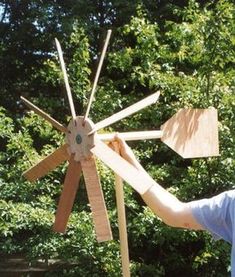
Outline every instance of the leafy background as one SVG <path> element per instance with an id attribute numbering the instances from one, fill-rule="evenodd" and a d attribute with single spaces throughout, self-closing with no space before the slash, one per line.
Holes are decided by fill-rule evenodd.
<path id="1" fill-rule="evenodd" d="M 97 122 L 149 95 L 158 89 L 162 93 L 157 104 L 111 126 L 106 131 L 156 130 L 181 107 L 217 107 L 219 117 L 220 156 L 215 158 L 184 160 L 163 144 L 156 140 L 129 143 L 143 165 L 154 179 L 185 201 L 209 197 L 227 189 L 233 189 L 235 182 L 235 135 L 235 93 L 235 57 L 234 18 L 235 6 L 232 0 L 206 1 L 125 1 L 121 0 L 103 1 L 58 1 L 7 1 L 0 1 L 0 56 L 1 76 L 0 99 L 0 256 L 20 254 L 32 262 L 40 259 L 48 262 L 57 259 L 68 262 L 69 266 L 60 266 L 56 273 L 50 272 L 47 276 L 121 276 L 117 218 L 113 173 L 98 161 L 99 172 L 114 236 L 114 241 L 98 244 L 95 239 L 84 182 L 81 182 L 66 234 L 55 234 L 51 230 L 67 164 L 62 165 L 48 175 L 32 184 L 22 178 L 22 172 L 63 143 L 63 136 L 38 116 L 27 110 L 20 100 L 20 95 L 24 96 L 62 123 L 67 124 L 70 118 L 67 100 L 54 43 L 54 36 L 60 40 L 63 48 L 77 113 L 83 115 L 89 98 L 92 82 L 107 29 L 113 29 L 111 41 L 90 115 L 91 119 Z M 138 194 L 125 184 L 125 197 L 131 269 L 132 276 L 229 276 L 230 266 L 230 246 L 221 241 L 214 242 L 208 233 L 173 229 L 165 225 L 146 207 Z"/>

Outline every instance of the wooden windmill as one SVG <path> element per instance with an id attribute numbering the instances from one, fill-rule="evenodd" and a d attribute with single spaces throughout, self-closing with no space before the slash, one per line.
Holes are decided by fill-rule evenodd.
<path id="1" fill-rule="evenodd" d="M 51 154 L 22 174 L 30 181 L 34 181 L 39 178 L 44 176 L 63 162 L 67 160 L 69 163 L 55 218 L 53 229 L 58 232 L 65 232 L 67 224 L 72 208 L 78 187 L 80 176 L 83 173 L 92 214 L 96 235 L 99 242 L 106 241 L 112 239 L 112 234 L 95 161 L 95 156 L 102 161 L 116 173 L 116 183 L 121 183 L 121 178 L 131 185 L 136 191 L 142 195 L 152 186 L 153 180 L 144 172 L 138 170 L 121 157 L 118 153 L 107 146 L 104 141 L 109 141 L 113 139 L 116 134 L 99 134 L 96 132 L 154 103 L 158 100 L 160 93 L 157 92 L 117 113 L 99 122 L 94 124 L 88 117 L 95 91 L 111 32 L 109 29 L 107 36 L 98 67 L 87 109 L 84 116 L 76 116 L 74 105 L 60 45 L 56 39 L 56 43 L 66 88 L 72 118 L 67 127 L 61 124 L 23 97 L 20 97 L 26 105 L 49 122 L 57 129 L 65 134 L 65 143 Z M 160 138 L 165 143 L 184 158 L 202 157 L 215 156 L 219 154 L 218 143 L 217 113 L 215 109 L 212 108 L 208 109 L 182 109 L 166 122 L 162 125 L 160 130 L 119 133 L 119 135 L 126 140 L 139 140 Z M 122 218 L 122 225 L 125 225 L 125 214 Z M 128 269 L 124 276 L 129 276 Z M 126 247 L 124 252 L 127 252 Z"/>

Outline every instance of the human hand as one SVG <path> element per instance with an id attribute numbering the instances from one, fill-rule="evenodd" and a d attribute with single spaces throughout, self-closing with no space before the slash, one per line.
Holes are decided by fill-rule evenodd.
<path id="1" fill-rule="evenodd" d="M 117 143 L 118 145 L 118 151 L 121 156 L 127 161 L 138 169 L 143 169 L 142 167 L 136 158 L 133 152 L 129 146 L 127 144 L 123 138 L 117 133 L 115 136 L 114 140 L 109 143 L 109 145 L 113 150 L 117 149 Z"/>

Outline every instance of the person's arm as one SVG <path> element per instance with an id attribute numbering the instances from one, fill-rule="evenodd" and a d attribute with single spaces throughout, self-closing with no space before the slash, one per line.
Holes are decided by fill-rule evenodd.
<path id="1" fill-rule="evenodd" d="M 198 230 L 202 230 L 204 229 L 196 220 L 193 216 L 192 212 L 188 204 L 184 203 L 177 199 L 174 195 L 170 193 L 162 187 L 156 182 L 142 197 L 145 202 L 155 214 L 163 220 L 166 224 L 170 226 L 191 229 Z M 124 140 L 117 135 L 115 140 L 119 143 L 120 151 L 121 156 L 139 170 L 144 170 L 136 158 L 133 152 L 128 146 Z"/>

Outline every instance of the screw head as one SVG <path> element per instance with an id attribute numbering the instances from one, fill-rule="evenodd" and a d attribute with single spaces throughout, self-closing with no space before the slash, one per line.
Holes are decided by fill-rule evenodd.
<path id="1" fill-rule="evenodd" d="M 76 142 L 77 144 L 81 144 L 82 142 L 82 138 L 80 134 L 77 134 L 76 138 Z"/>

